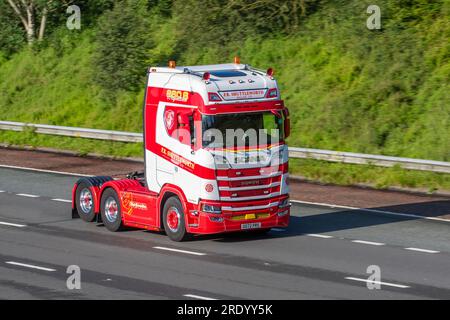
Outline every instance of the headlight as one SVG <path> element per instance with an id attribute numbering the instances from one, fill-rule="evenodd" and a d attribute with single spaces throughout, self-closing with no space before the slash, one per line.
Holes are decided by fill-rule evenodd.
<path id="1" fill-rule="evenodd" d="M 282 208 L 289 207 L 290 205 L 289 198 L 288 198 L 281 200 L 279 204 L 279 207 Z"/>
<path id="2" fill-rule="evenodd" d="M 204 212 L 216 214 L 221 214 L 221 207 L 219 206 L 211 205 L 207 204 L 203 204 L 202 206 L 202 210 L 200 211 Z"/>

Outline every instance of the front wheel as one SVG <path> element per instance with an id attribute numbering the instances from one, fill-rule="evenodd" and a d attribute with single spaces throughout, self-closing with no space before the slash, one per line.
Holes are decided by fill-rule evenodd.
<path id="1" fill-rule="evenodd" d="M 122 228 L 122 216 L 120 203 L 119 198 L 116 192 L 112 189 L 106 189 L 103 194 L 101 200 L 101 215 L 103 223 L 108 230 L 115 232 Z"/>
<path id="2" fill-rule="evenodd" d="M 163 209 L 163 222 L 165 231 L 171 240 L 179 242 L 188 239 L 189 235 L 186 230 L 183 207 L 178 197 L 170 197 L 165 203 Z"/>

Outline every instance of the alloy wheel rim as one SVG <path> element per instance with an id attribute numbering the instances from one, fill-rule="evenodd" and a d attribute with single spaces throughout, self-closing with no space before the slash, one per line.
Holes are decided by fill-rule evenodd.
<path id="1" fill-rule="evenodd" d="M 87 188 L 85 188 L 81 191 L 80 195 L 79 204 L 80 202 L 80 207 L 83 213 L 86 214 L 90 213 L 92 209 L 93 204 L 92 195 L 91 191 Z"/>

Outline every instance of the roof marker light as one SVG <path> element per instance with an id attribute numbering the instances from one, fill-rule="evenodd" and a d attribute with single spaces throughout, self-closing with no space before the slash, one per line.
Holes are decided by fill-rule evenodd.
<path id="1" fill-rule="evenodd" d="M 267 75 L 270 77 L 273 77 L 274 73 L 274 72 L 273 68 L 269 68 L 267 71 Z"/>
<path id="2" fill-rule="evenodd" d="M 234 63 L 236 64 L 240 64 L 240 57 L 239 56 L 235 56 L 234 59 Z"/>
<path id="3" fill-rule="evenodd" d="M 176 61 L 172 60 L 170 60 L 169 63 L 169 68 L 175 68 L 176 66 Z"/>
<path id="4" fill-rule="evenodd" d="M 202 78 L 204 79 L 202 80 L 208 81 L 209 80 L 211 75 L 210 74 L 209 72 L 206 72 L 204 73 Z"/>

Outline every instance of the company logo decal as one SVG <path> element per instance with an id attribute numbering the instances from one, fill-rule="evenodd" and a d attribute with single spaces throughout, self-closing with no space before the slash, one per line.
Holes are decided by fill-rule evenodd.
<path id="1" fill-rule="evenodd" d="M 257 99 L 264 98 L 266 93 L 266 89 L 258 89 L 256 90 L 250 90 L 230 91 L 221 91 L 220 93 L 224 99 L 225 100 L 238 100 L 253 99 Z"/>
<path id="2" fill-rule="evenodd" d="M 133 208 L 141 210 L 147 210 L 147 205 L 145 203 L 141 203 L 132 201 L 131 203 L 130 201 L 130 206 Z"/>
<path id="3" fill-rule="evenodd" d="M 168 150 L 164 147 L 161 147 L 161 153 L 166 159 L 170 159 L 172 163 L 178 165 L 183 168 L 188 168 L 186 169 L 194 170 L 195 166 L 195 163 L 179 155 L 172 152 L 173 151 Z"/>
<path id="4" fill-rule="evenodd" d="M 166 127 L 168 130 L 172 130 L 175 122 L 175 112 L 172 110 L 166 110 L 164 115 L 164 119 Z"/>
<path id="5" fill-rule="evenodd" d="M 147 204 L 134 201 L 132 192 L 124 192 L 121 197 L 122 201 L 122 207 L 124 214 L 131 216 L 133 213 L 134 209 L 142 210 L 146 210 L 148 209 Z"/>
<path id="6" fill-rule="evenodd" d="M 121 199 L 122 201 L 123 213 L 127 215 L 132 215 L 133 211 L 133 209 L 131 205 L 130 205 L 133 200 L 133 198 L 132 193 L 128 192 L 124 192 L 122 195 Z"/>

